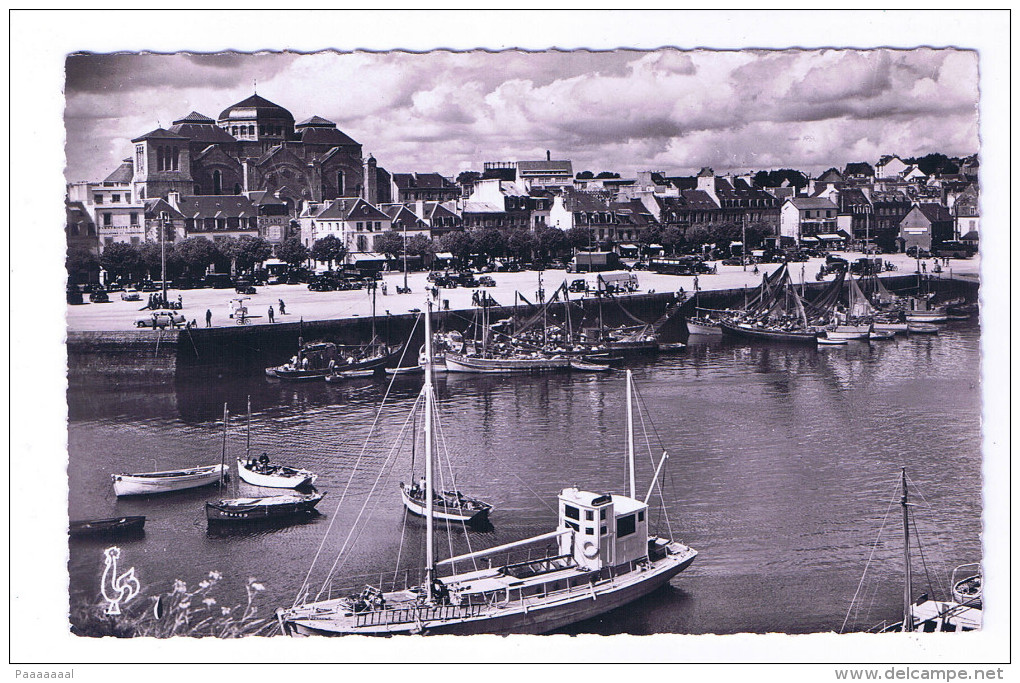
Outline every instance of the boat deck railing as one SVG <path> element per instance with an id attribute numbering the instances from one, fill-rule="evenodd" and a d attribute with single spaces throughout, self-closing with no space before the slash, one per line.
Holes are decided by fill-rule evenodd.
<path id="1" fill-rule="evenodd" d="M 379 609 L 355 614 L 355 625 L 359 627 L 440 621 L 468 618 L 479 615 L 486 605 L 481 604 L 416 606 L 408 608 L 386 609 Z"/>

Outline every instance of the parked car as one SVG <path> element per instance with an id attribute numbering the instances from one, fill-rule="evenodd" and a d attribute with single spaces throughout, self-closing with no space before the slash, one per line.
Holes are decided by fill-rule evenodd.
<path id="1" fill-rule="evenodd" d="M 142 292 L 154 292 L 159 291 L 159 287 L 151 280 L 143 280 L 137 285 L 137 289 Z"/>
<path id="2" fill-rule="evenodd" d="M 574 293 L 584 293 L 587 291 L 588 287 L 586 280 L 582 278 L 572 280 L 568 287 L 568 291 Z"/>
<path id="3" fill-rule="evenodd" d="M 184 315 L 174 311 L 165 309 L 152 312 L 146 317 L 137 319 L 135 323 L 136 327 L 141 328 L 150 327 L 163 327 L 180 325 L 185 323 L 186 319 Z"/>
<path id="4" fill-rule="evenodd" d="M 931 255 L 929 251 L 923 248 L 919 250 L 917 246 L 913 246 L 906 249 L 906 254 L 913 258 L 929 258 Z"/>
<path id="5" fill-rule="evenodd" d="M 141 301 L 141 296 L 139 292 L 133 288 L 132 289 L 126 290 L 122 292 L 120 298 L 124 301 Z"/>
<path id="6" fill-rule="evenodd" d="M 110 300 L 108 295 L 106 291 L 102 289 L 94 289 L 89 295 L 89 300 L 93 303 L 108 303 Z"/>
<path id="7" fill-rule="evenodd" d="M 484 275 L 478 278 L 479 286 L 484 287 L 495 287 L 496 283 L 492 276 Z"/>
<path id="8" fill-rule="evenodd" d="M 257 292 L 256 288 L 249 280 L 239 280 L 235 282 L 235 292 L 239 294 L 251 295 Z"/>

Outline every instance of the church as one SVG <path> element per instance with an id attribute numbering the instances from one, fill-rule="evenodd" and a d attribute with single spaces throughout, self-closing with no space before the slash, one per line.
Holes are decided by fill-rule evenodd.
<path id="1" fill-rule="evenodd" d="M 136 199 L 167 198 L 172 192 L 180 196 L 201 195 L 237 195 L 260 191 L 285 203 L 291 216 L 299 214 L 303 201 L 319 202 L 343 197 L 360 197 L 372 202 L 378 201 L 379 180 L 385 173 L 371 156 L 363 160 L 361 145 L 336 127 L 334 122 L 315 115 L 297 124 L 288 110 L 258 95 L 254 94 L 222 111 L 216 121 L 195 111 L 175 121 L 169 129 L 158 128 L 133 140 L 133 155 L 112 175 L 129 181 Z"/>

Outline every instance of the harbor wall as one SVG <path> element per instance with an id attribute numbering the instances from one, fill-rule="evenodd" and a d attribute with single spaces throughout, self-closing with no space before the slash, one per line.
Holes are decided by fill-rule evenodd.
<path id="1" fill-rule="evenodd" d="M 372 319 L 358 317 L 330 320 L 285 322 L 268 325 L 184 329 L 163 331 L 144 330 L 119 332 L 69 332 L 67 342 L 69 381 L 80 382 L 107 379 L 118 381 L 167 381 L 228 375 L 261 375 L 266 367 L 282 364 L 294 355 L 301 341 L 330 341 L 340 344 L 358 344 L 370 341 L 373 333 L 391 343 L 400 343 L 413 334 L 404 364 L 412 364 L 424 340 L 423 326 L 417 313 L 376 316 L 374 329 Z M 634 318 L 650 323 L 657 320 L 677 301 L 675 292 L 652 292 L 616 298 L 572 298 L 571 319 L 574 329 L 597 326 L 599 319 L 612 326 L 636 324 Z M 698 307 L 710 309 L 739 309 L 754 292 L 754 288 L 704 291 L 698 293 Z M 955 279 L 932 279 L 927 286 L 943 299 L 961 296 L 972 302 L 977 299 L 978 283 Z M 434 311 L 435 329 L 466 331 L 474 324 L 476 311 Z M 663 342 L 683 340 L 685 329 L 678 315 L 673 317 L 659 330 Z M 906 292 L 917 285 L 917 276 L 899 276 L 882 279 L 888 289 Z M 491 322 L 512 315 L 513 306 L 490 307 Z M 563 302 L 552 303 L 547 311 L 551 319 L 563 321 Z M 827 285 L 824 281 L 805 285 L 809 299 Z"/>

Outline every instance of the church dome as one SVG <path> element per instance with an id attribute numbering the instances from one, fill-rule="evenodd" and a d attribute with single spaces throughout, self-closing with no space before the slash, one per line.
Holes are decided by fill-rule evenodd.
<path id="1" fill-rule="evenodd" d="M 260 123 L 271 120 L 275 122 L 288 121 L 291 128 L 293 128 L 294 117 L 288 110 L 257 95 L 252 96 L 225 109 L 220 115 L 218 120 L 220 124 L 236 121 L 240 121 Z"/>

